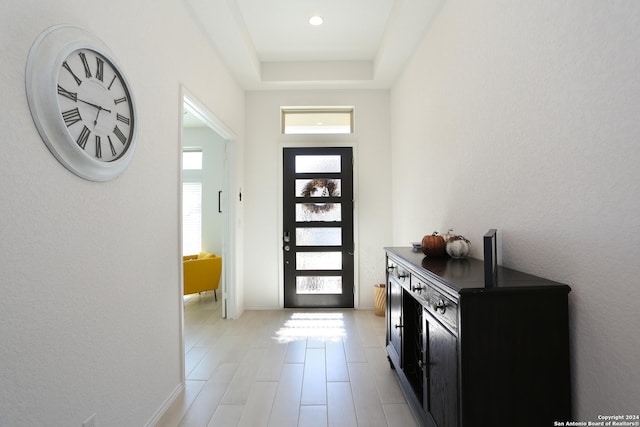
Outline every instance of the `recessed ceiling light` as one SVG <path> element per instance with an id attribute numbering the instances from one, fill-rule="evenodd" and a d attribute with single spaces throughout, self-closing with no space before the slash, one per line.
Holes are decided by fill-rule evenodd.
<path id="1" fill-rule="evenodd" d="M 312 25 L 314 26 L 318 26 L 323 24 L 324 20 L 321 16 L 316 15 L 311 17 L 310 17 L 308 22 Z"/>

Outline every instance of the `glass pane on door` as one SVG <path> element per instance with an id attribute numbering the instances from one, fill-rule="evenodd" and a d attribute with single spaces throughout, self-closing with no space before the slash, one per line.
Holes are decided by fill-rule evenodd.
<path id="1" fill-rule="evenodd" d="M 297 155 L 295 159 L 295 173 L 307 173 L 330 172 L 338 173 L 341 172 L 341 155 Z"/>
<path id="2" fill-rule="evenodd" d="M 296 179 L 296 195 L 302 197 L 340 197 L 341 188 L 341 179 L 336 179 L 317 178 L 313 179 Z"/>
<path id="3" fill-rule="evenodd" d="M 332 222 L 341 221 L 342 217 L 342 207 L 340 203 L 298 203 L 296 206 L 296 221 L 301 222 L 311 222 L 315 221 Z"/>
<path id="4" fill-rule="evenodd" d="M 296 294 L 314 294 L 318 295 L 327 294 L 342 294 L 342 278 L 338 276 L 298 276 L 296 279 Z"/>
<path id="5" fill-rule="evenodd" d="M 337 227 L 300 227 L 296 229 L 296 240 L 297 246 L 341 246 L 342 242 L 342 229 Z"/>
<path id="6" fill-rule="evenodd" d="M 296 252 L 296 270 L 341 270 L 342 266 L 342 252 Z"/>

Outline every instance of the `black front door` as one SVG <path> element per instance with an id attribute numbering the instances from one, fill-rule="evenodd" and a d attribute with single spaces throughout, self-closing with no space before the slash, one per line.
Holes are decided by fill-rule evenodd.
<path id="1" fill-rule="evenodd" d="M 284 306 L 288 308 L 308 308 L 317 307 L 332 308 L 353 307 L 354 303 L 353 182 L 353 156 L 351 147 L 341 147 L 323 148 L 283 148 L 283 218 Z"/>

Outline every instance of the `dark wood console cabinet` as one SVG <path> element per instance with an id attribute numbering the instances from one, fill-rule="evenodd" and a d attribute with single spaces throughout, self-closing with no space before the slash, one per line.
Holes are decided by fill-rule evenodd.
<path id="1" fill-rule="evenodd" d="M 423 425 L 434 427 L 537 427 L 554 425 L 554 421 L 571 420 L 568 314 L 569 286 L 498 266 L 496 286 L 488 288 L 484 287 L 484 261 L 470 258 L 427 257 L 409 248 L 385 248 L 387 273 L 386 339 L 388 356 L 412 407 Z"/>

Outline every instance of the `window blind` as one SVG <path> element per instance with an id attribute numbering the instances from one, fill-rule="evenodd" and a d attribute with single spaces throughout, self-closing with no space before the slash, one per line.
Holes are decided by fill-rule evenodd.
<path id="1" fill-rule="evenodd" d="M 201 251 L 202 233 L 202 182 L 185 182 L 183 185 L 183 255 L 197 254 Z"/>

